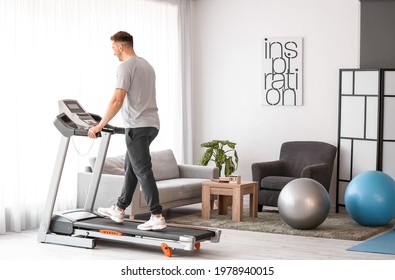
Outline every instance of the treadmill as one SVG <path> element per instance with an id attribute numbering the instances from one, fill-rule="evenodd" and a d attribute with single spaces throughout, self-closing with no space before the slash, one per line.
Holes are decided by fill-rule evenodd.
<path id="1" fill-rule="evenodd" d="M 102 171 L 111 137 L 114 134 L 124 134 L 126 129 L 108 125 L 97 135 L 101 141 L 84 208 L 69 210 L 53 213 L 62 173 L 71 137 L 76 136 L 87 137 L 89 128 L 100 122 L 101 117 L 87 112 L 76 100 L 67 99 L 59 101 L 60 114 L 54 119 L 54 125 L 62 135 L 49 189 L 44 212 L 38 233 L 38 241 L 42 243 L 49 243 L 88 248 L 95 248 L 97 238 L 114 241 L 159 246 L 165 255 L 171 257 L 174 249 L 182 249 L 190 251 L 200 248 L 200 243 L 206 241 L 218 243 L 220 239 L 221 231 L 217 229 L 205 228 L 180 225 L 168 225 L 165 229 L 158 231 L 146 231 L 138 230 L 137 226 L 143 221 L 126 220 L 122 223 L 117 223 L 93 210 L 94 203 L 99 186 Z"/>

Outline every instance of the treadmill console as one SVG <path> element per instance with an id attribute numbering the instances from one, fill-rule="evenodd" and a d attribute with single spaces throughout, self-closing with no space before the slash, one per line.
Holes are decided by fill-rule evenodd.
<path id="1" fill-rule="evenodd" d="M 76 100 L 72 100 L 68 99 L 69 100 L 61 100 L 58 102 L 59 108 L 59 113 L 63 113 L 67 115 L 71 121 L 72 120 L 79 128 L 88 128 L 92 126 L 97 124 L 97 122 L 92 116 L 92 115 L 87 112 Z"/>
<path id="2" fill-rule="evenodd" d="M 100 123 L 101 117 L 95 114 L 89 113 L 75 100 L 67 99 L 65 100 L 61 100 L 58 102 L 60 114 L 55 118 L 54 124 L 61 134 L 67 137 L 75 135 L 80 136 L 88 136 L 88 132 L 89 128 Z M 124 134 L 126 129 L 119 127 L 115 127 L 111 125 L 107 124 L 101 131 L 113 134 Z M 96 136 L 100 137 L 102 133 L 98 132 Z"/>

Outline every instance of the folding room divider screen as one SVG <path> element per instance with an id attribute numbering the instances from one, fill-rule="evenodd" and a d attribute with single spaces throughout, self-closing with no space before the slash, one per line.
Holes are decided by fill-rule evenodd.
<path id="1" fill-rule="evenodd" d="M 339 207 L 345 207 L 344 200 L 344 196 L 345 190 L 349 182 L 357 175 L 365 171 L 372 170 L 382 171 L 395 178 L 395 69 L 340 69 L 339 100 L 338 150 L 337 171 L 336 202 L 336 212 L 339 212 Z"/>

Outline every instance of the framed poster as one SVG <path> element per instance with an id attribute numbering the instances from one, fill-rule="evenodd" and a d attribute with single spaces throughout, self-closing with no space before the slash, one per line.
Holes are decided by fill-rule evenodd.
<path id="1" fill-rule="evenodd" d="M 303 42 L 302 37 L 266 37 L 262 39 L 262 82 L 261 105 L 280 106 L 295 106 L 302 105 L 302 74 Z"/>

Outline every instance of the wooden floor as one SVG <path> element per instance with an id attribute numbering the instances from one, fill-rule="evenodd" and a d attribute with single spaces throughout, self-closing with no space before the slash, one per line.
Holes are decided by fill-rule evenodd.
<path id="1" fill-rule="evenodd" d="M 345 250 L 359 242 L 339 240 L 292 236 L 229 230 L 223 230 L 220 243 L 203 243 L 200 250 L 191 252 L 182 250 L 174 250 L 172 258 L 197 260 L 204 259 L 224 260 L 231 259 L 264 260 L 339 260 L 395 260 L 395 255 L 353 252 Z M 160 248 L 146 245 L 135 245 L 116 243 L 105 241 L 99 241 L 94 249 L 85 249 L 49 244 L 41 244 L 36 242 L 36 231 L 31 230 L 20 233 L 11 233 L 0 237 L 0 247 L 2 252 L 7 252 L 7 254 L 0 254 L 0 260 L 27 260 L 31 259 L 50 260 L 118 260 L 132 259 L 142 260 L 161 259 L 165 258 Z"/>
<path id="2" fill-rule="evenodd" d="M 345 249 L 360 243 L 355 241 L 326 239 L 320 238 L 273 234 L 223 229 L 220 242 L 216 243 L 205 242 L 201 244 L 201 249 L 193 251 L 175 250 L 171 259 L 196 260 L 322 260 L 395 260 L 395 255 L 353 252 Z M 148 245 L 141 245 L 118 243 L 106 241 L 98 241 L 95 249 L 84 249 L 65 246 L 38 243 L 36 240 L 37 230 L 27 230 L 20 233 L 9 233 L 0 236 L 0 247 L 2 252 L 8 252 L 0 254 L 0 260 L 162 260 L 166 258 L 160 248 Z M 176 216 L 199 211 L 199 205 L 184 207 L 165 212 L 165 216 Z"/>

